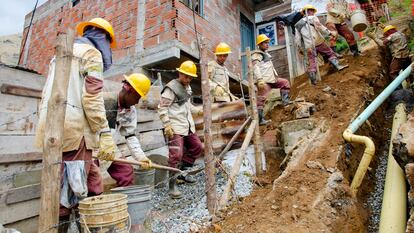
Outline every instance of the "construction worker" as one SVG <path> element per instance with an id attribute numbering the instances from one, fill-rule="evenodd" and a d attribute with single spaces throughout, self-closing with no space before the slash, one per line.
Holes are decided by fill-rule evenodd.
<path id="1" fill-rule="evenodd" d="M 376 37 L 374 33 L 372 32 L 367 33 L 368 36 L 376 41 L 378 45 L 388 48 L 391 54 L 392 58 L 389 68 L 389 77 L 393 80 L 397 77 L 400 71 L 405 69 L 411 64 L 410 57 L 409 58 L 410 52 L 408 46 L 407 40 L 404 34 L 398 31 L 396 27 L 392 25 L 389 25 L 383 28 L 383 37 L 382 41 Z"/>
<path id="2" fill-rule="evenodd" d="M 193 165 L 196 159 L 200 157 L 203 149 L 200 139 L 195 133 L 195 126 L 192 114 L 202 115 L 202 110 L 198 109 L 191 104 L 190 99 L 192 93 L 190 85 L 191 80 L 197 76 L 197 69 L 195 63 L 189 60 L 184 62 L 177 68 L 178 74 L 178 78 L 171 81 L 167 84 L 161 92 L 161 100 L 158 109 L 159 116 L 164 125 L 164 132 L 168 140 L 169 154 L 168 165 L 176 169 L 181 161 L 181 170 L 189 170 Z M 176 178 L 174 173 L 170 171 L 169 190 L 169 194 L 171 198 L 178 199 L 182 197 L 182 193 L 177 189 L 177 178 L 182 182 L 194 183 L 195 179 L 188 175 L 181 175 Z"/>
<path id="3" fill-rule="evenodd" d="M 269 43 L 270 39 L 265 34 L 261 34 L 257 36 L 256 42 L 259 48 L 258 50 L 253 51 L 251 57 L 254 68 L 254 76 L 258 89 L 258 93 L 257 104 L 259 115 L 259 124 L 262 125 L 269 123 L 264 118 L 263 111 L 263 107 L 268 94 L 272 88 L 280 88 L 281 96 L 283 104 L 287 105 L 291 103 L 289 99 L 290 85 L 288 80 L 279 77 L 273 65 L 271 58 L 271 56 L 267 51 L 269 47 Z"/>
<path id="4" fill-rule="evenodd" d="M 67 94 L 67 103 L 61 106 L 66 109 L 66 113 L 64 121 L 64 132 L 62 140 L 62 161 L 69 161 L 80 160 L 85 161 L 85 169 L 87 176 L 87 180 L 88 196 L 97 195 L 103 192 L 102 178 L 98 166 L 92 162 L 92 150 L 99 147 L 98 158 L 104 160 L 112 160 L 115 155 L 115 146 L 105 114 L 105 107 L 102 93 L 103 83 L 103 72 L 111 67 L 112 59 L 112 55 L 111 48 L 116 47 L 116 42 L 114 32 L 110 23 L 101 18 L 95 18 L 89 21 L 80 23 L 77 27 L 77 31 L 80 37 L 74 41 L 73 50 L 73 54 L 71 64 L 70 77 Z M 54 57 L 50 63 L 48 77 L 43 91 L 35 142 L 38 147 L 42 148 L 44 138 L 48 102 L 52 93 L 52 87 L 55 77 L 55 71 L 56 61 Z M 61 206 L 60 211 L 60 221 L 69 221 L 70 209 Z M 66 232 L 69 224 L 59 224 L 59 232 Z"/>
<path id="5" fill-rule="evenodd" d="M 141 162 L 146 162 L 140 167 L 143 169 L 147 169 L 151 168 L 151 161 L 146 156 L 142 149 L 139 141 L 135 134 L 135 132 L 137 125 L 137 113 L 134 105 L 138 103 L 141 97 L 145 97 L 147 94 L 151 85 L 151 81 L 143 74 L 134 73 L 128 76 L 124 76 L 123 86 L 119 93 L 113 92 L 107 92 L 103 93 L 107 119 L 110 128 L 118 131 L 120 135 L 125 137 L 126 143 L 131 153 L 132 158 Z M 117 187 L 122 187 L 132 185 L 134 184 L 134 177 L 133 168 L 131 165 L 114 161 L 109 161 L 106 163 L 111 163 L 107 170 L 109 174 L 117 183 Z"/>
<path id="6" fill-rule="evenodd" d="M 231 47 L 227 44 L 222 42 L 218 44 L 215 50 L 216 60 L 210 61 L 208 64 L 208 76 L 210 80 L 210 91 L 212 96 L 213 102 L 229 102 L 237 99 L 238 98 L 231 94 L 229 87 L 229 73 L 227 69 L 224 64 L 228 56 L 231 52 Z"/>
<path id="7" fill-rule="evenodd" d="M 314 6 L 308 4 L 303 7 L 302 12 L 305 16 L 295 24 L 296 29 L 295 38 L 297 45 L 301 45 L 303 43 L 305 51 L 307 55 L 309 64 L 307 70 L 310 80 L 313 85 L 316 85 L 317 81 L 317 52 L 327 57 L 329 61 L 338 71 L 343 69 L 347 67 L 347 65 L 341 65 L 333 50 L 325 43 L 324 35 L 331 35 L 330 31 L 324 26 L 320 22 L 318 18 L 315 14 L 317 10 Z"/>
<path id="8" fill-rule="evenodd" d="M 348 44 L 351 52 L 353 56 L 357 56 L 362 55 L 358 48 L 358 46 L 353 33 L 349 28 L 345 20 L 350 18 L 351 12 L 350 6 L 346 0 L 328 0 L 326 7 L 326 11 L 328 12 L 327 16 L 326 27 L 330 30 L 332 35 L 330 38 L 330 47 L 335 53 L 336 41 L 338 37 L 338 34 L 344 37 Z"/>

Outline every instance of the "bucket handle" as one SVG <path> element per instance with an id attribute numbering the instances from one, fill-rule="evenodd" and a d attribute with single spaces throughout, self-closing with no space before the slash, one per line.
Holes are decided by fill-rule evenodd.
<path id="1" fill-rule="evenodd" d="M 81 214 L 80 219 L 83 220 L 84 223 L 87 231 L 87 233 L 91 233 L 87 225 L 86 221 L 83 214 L 82 216 Z M 129 214 L 128 215 L 128 231 L 126 232 L 130 232 L 131 228 L 132 224 L 131 226 L 131 218 Z"/>

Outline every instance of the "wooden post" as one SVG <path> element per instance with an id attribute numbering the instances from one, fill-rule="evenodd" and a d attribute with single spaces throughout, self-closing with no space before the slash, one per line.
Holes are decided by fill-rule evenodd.
<path id="1" fill-rule="evenodd" d="M 287 52 L 288 64 L 290 79 L 290 85 L 293 86 L 295 77 L 297 77 L 296 64 L 296 56 L 293 55 L 293 52 L 292 47 L 294 47 L 294 39 L 291 38 L 292 33 L 291 32 L 291 27 L 289 26 L 284 26 L 285 37 L 286 45 Z"/>
<path id="2" fill-rule="evenodd" d="M 67 34 L 62 34 L 58 35 L 56 49 L 56 71 L 52 88 L 52 93 L 49 100 L 47 114 L 45 130 L 45 135 L 43 149 L 43 164 L 41 183 L 41 192 L 39 225 L 38 232 L 45 232 L 56 233 L 59 220 L 59 208 L 60 198 L 61 176 L 62 147 L 63 131 L 66 108 L 67 92 L 70 74 L 74 36 L 74 32 L 70 30 Z"/>
<path id="3" fill-rule="evenodd" d="M 216 210 L 217 206 L 216 204 L 217 200 L 216 188 L 215 177 L 215 160 L 213 152 L 212 143 L 212 136 L 210 131 L 212 123 L 212 119 L 211 116 L 212 112 L 211 105 L 210 90 L 209 79 L 207 69 L 207 63 L 204 61 L 207 57 L 205 46 L 204 43 L 201 49 L 200 60 L 200 69 L 202 92 L 203 105 L 204 131 L 204 157 L 205 163 L 206 183 L 205 188 L 207 195 L 207 207 L 210 214 L 214 214 Z"/>
<path id="4" fill-rule="evenodd" d="M 162 82 L 161 73 L 159 72 L 157 72 L 157 78 L 158 86 L 162 87 L 161 88 L 162 90 L 163 86 Z"/>
<path id="5" fill-rule="evenodd" d="M 257 124 L 255 128 L 254 141 L 255 157 L 255 161 L 256 175 L 260 175 L 262 172 L 262 147 L 260 138 L 260 134 L 257 104 L 257 100 L 254 82 L 253 73 L 253 64 L 252 64 L 250 48 L 248 46 L 246 49 L 246 55 L 248 66 L 248 81 L 249 85 L 248 86 L 249 92 L 250 102 L 252 113 L 252 118 L 255 122 Z"/>
<path id="6" fill-rule="evenodd" d="M 239 136 L 246 126 L 251 121 L 251 117 L 248 117 L 245 122 L 241 125 L 237 132 L 235 133 L 231 139 L 227 144 L 226 146 L 222 151 L 217 158 L 220 160 L 223 158 L 225 153 L 230 149 L 234 142 Z"/>
<path id="7" fill-rule="evenodd" d="M 238 156 L 235 161 L 226 185 L 223 191 L 219 204 L 219 210 L 224 209 L 222 208 L 226 207 L 228 201 L 230 197 L 230 193 L 234 186 L 236 177 L 238 174 L 241 167 L 241 165 L 245 157 L 247 148 L 253 136 L 253 134 L 257 126 L 257 121 L 253 120 L 249 127 Z"/>

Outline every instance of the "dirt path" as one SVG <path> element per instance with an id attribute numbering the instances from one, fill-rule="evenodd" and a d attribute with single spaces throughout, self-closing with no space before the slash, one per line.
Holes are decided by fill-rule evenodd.
<path id="1" fill-rule="evenodd" d="M 215 226 L 224 232 L 366 232 L 366 212 L 362 211 L 356 199 L 352 198 L 349 193 L 350 174 L 354 174 L 352 169 L 348 169 L 345 160 L 343 132 L 366 101 L 372 98 L 374 90 L 385 85 L 387 81 L 381 74 L 385 66 L 380 63 L 380 55 L 375 51 L 371 51 L 364 56 L 356 58 L 346 57 L 349 68 L 340 72 L 333 72 L 323 76 L 323 81 L 315 87 L 310 85 L 306 77 L 299 77 L 292 89 L 292 97 L 304 97 L 306 101 L 315 103 L 317 110 L 313 117 L 319 122 L 320 132 L 306 142 L 297 154 L 293 155 L 286 169 L 282 173 L 273 183 L 257 189 L 240 204 L 232 206 L 227 212 L 224 219 Z M 292 107 L 275 109 L 272 114 L 273 127 L 277 128 L 280 122 L 292 119 Z M 309 160 L 321 163 L 324 168 L 309 168 L 306 164 Z M 353 152 L 356 158 L 360 158 L 362 149 L 358 146 Z M 332 90 L 328 92 L 322 91 L 328 85 Z M 269 170 L 278 170 L 274 165 Z M 210 231 L 217 232 L 216 228 Z"/>

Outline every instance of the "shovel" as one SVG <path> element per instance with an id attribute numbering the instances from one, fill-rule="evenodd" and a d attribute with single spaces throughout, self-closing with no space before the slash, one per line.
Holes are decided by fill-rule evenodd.
<path id="1" fill-rule="evenodd" d="M 151 168 L 155 168 L 156 169 L 172 171 L 181 173 L 182 171 L 178 169 L 170 167 L 157 164 L 153 163 L 152 164 Z M 129 160 L 125 159 L 113 159 L 112 161 L 116 162 L 125 163 L 133 165 L 140 165 L 140 166 L 144 164 L 144 162 L 134 161 Z M 98 158 L 96 157 L 92 157 L 96 159 Z"/>

